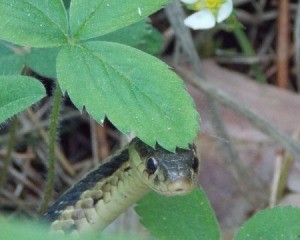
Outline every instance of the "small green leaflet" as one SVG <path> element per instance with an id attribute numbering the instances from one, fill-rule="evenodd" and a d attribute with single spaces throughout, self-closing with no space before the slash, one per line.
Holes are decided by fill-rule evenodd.
<path id="1" fill-rule="evenodd" d="M 49 1 L 43 0 L 0 0 L 0 38 L 13 43 L 21 45 L 28 45 L 34 47 L 44 47 L 59 46 L 68 43 L 67 32 L 67 17 L 65 9 L 61 0 L 53 0 Z"/>
<path id="2" fill-rule="evenodd" d="M 198 240 L 220 240 L 220 233 L 217 221 L 207 198 L 203 190 L 197 189 L 190 194 L 183 196 L 166 197 L 153 192 L 150 193 L 137 203 L 136 211 L 139 215 L 141 219 L 141 223 L 148 229 L 153 236 L 160 240 L 175 240 L 179 239 Z"/>
<path id="3" fill-rule="evenodd" d="M 154 27 L 147 23 L 147 18 L 128 26 L 97 38 L 95 40 L 120 43 L 125 45 L 137 48 L 152 55 L 158 54 L 162 47 L 163 40 L 160 32 L 157 31 Z"/>
<path id="4" fill-rule="evenodd" d="M 84 40 L 100 36 L 127 26 L 144 18 L 160 9 L 165 4 L 170 0 L 157 0 L 153 1 L 145 0 L 128 0 L 124 1 L 116 0 L 72 0 L 70 7 L 70 27 L 72 36 L 74 41 L 80 40 Z"/>
<path id="5" fill-rule="evenodd" d="M 37 73 L 43 76 L 52 78 L 56 78 L 56 59 L 59 49 L 60 48 L 31 48 L 31 49 L 23 47 L 0 41 L 0 75 L 16 75 L 20 74 L 25 65 L 27 66 Z"/>
<path id="6" fill-rule="evenodd" d="M 195 109 L 192 99 L 184 89 L 183 83 L 177 75 L 170 70 L 168 66 L 154 57 L 136 49 L 118 43 L 100 42 L 91 42 L 84 44 L 64 47 L 57 56 L 57 71 L 59 83 L 63 91 L 67 91 L 72 101 L 79 110 L 85 107 L 87 111 L 96 121 L 101 122 L 106 115 L 118 129 L 125 133 L 134 132 L 139 138 L 150 146 L 154 146 L 157 142 L 163 147 L 174 152 L 176 146 L 184 148 L 194 139 L 199 128 L 198 122 L 199 116 Z"/>
<path id="7" fill-rule="evenodd" d="M 25 55 L 25 59 L 27 66 L 37 73 L 43 76 L 51 78 L 56 78 L 56 58 L 58 53 L 60 49 L 58 48 L 32 48 L 29 53 Z"/>
<path id="8" fill-rule="evenodd" d="M 35 103 L 45 96 L 46 96 L 45 90 L 42 84 L 35 79 L 30 77 L 20 76 L 1 76 L 0 79 L 0 123 L 11 117 L 21 111 L 25 109 L 31 105 Z"/>
<path id="9" fill-rule="evenodd" d="M 233 240 L 247 240 L 251 239 L 266 240 L 300 240 L 300 209 L 293 207 L 275 207 L 275 208 L 264 210 L 255 215 L 242 226 Z"/>
<path id="10" fill-rule="evenodd" d="M 0 75 L 16 75 L 21 73 L 22 69 L 24 66 L 24 57 L 17 53 L 22 51 L 22 49 L 18 47 L 11 44 L 5 43 L 0 41 Z"/>

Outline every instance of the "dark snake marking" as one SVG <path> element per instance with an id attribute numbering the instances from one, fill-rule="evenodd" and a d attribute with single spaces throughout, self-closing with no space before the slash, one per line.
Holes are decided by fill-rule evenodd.
<path id="1" fill-rule="evenodd" d="M 107 158 L 108 162 L 101 165 L 96 169 L 92 171 L 86 176 L 63 194 L 47 211 L 42 218 L 42 221 L 48 222 L 52 222 L 58 218 L 64 209 L 65 210 L 69 206 L 74 206 L 79 199 L 82 193 L 87 190 L 92 188 L 102 179 L 106 178 L 110 176 L 117 170 L 118 170 L 121 165 L 128 160 L 129 156 L 128 148 L 125 148 L 121 153 L 116 155 L 111 158 Z"/>

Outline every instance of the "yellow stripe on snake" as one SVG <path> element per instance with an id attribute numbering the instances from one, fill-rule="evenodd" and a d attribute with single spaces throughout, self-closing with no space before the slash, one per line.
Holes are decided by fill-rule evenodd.
<path id="1" fill-rule="evenodd" d="M 189 193 L 196 185 L 199 167 L 199 163 L 194 146 L 190 145 L 190 149 L 177 149 L 175 153 L 170 152 L 158 146 L 154 149 L 144 143 L 136 138 L 128 146 L 112 155 L 100 166 L 89 173 L 61 196 L 54 205 L 51 206 L 45 214 L 43 219 L 51 223 L 50 232 L 55 232 L 67 234 L 76 234 L 91 230 L 100 232 L 130 206 L 151 190 L 167 196 L 178 195 Z"/>

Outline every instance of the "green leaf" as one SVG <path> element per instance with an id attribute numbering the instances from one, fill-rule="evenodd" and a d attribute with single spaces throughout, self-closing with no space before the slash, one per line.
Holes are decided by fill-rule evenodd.
<path id="1" fill-rule="evenodd" d="M 116 0 L 72 0 L 70 8 L 70 26 L 72 35 L 75 41 L 88 39 L 109 33 L 129 25 L 142 19 L 155 12 L 170 0 L 157 0 L 153 1 L 145 0 L 128 0 L 124 1 Z"/>
<path id="2" fill-rule="evenodd" d="M 167 65 L 155 58 L 143 52 L 121 44 L 104 42 L 90 42 L 83 45 L 68 46 L 61 50 L 57 58 L 57 71 L 59 83 L 63 91 L 67 91 L 71 99 L 78 109 L 85 107 L 88 113 L 92 115 L 94 119 L 100 122 L 107 116 L 119 130 L 125 133 L 133 132 L 143 141 L 153 147 L 157 142 L 165 148 L 174 151 L 176 146 L 185 148 L 196 137 L 196 133 L 199 128 L 198 122 L 199 116 L 195 109 L 192 99 L 184 89 L 183 83 L 176 74 L 169 70 Z"/>
<path id="3" fill-rule="evenodd" d="M 147 23 L 147 19 L 144 19 L 131 25 L 110 33 L 106 34 L 95 39 L 96 40 L 112 42 L 115 42 L 134 47 L 139 49 L 152 55 L 157 54 L 160 50 L 162 46 L 162 39 L 161 35 L 154 27 Z"/>
<path id="4" fill-rule="evenodd" d="M 218 224 L 208 200 L 203 190 L 197 189 L 190 194 L 184 196 L 166 197 L 153 192 L 147 195 L 137 203 L 136 211 L 139 215 L 141 219 L 141 223 L 149 230 L 151 234 L 161 240 L 187 239 L 192 240 L 217 240 L 221 239 Z"/>
<path id="5" fill-rule="evenodd" d="M 20 76 L 1 76 L 0 79 L 0 123 L 7 119 L 31 105 L 38 101 L 46 95 L 45 90 L 42 84 L 35 79 L 30 77 Z"/>
<path id="6" fill-rule="evenodd" d="M 161 50 L 163 46 L 163 41 L 162 34 L 156 29 L 150 25 L 148 25 L 147 32 L 142 41 L 136 47 L 141 50 L 146 52 L 152 55 L 158 55 Z"/>
<path id="7" fill-rule="evenodd" d="M 28 221 L 24 222 L 8 219 L 3 218 L 5 217 L 0 217 L 0 223 L 1 227 L 0 232 L 0 239 L 10 240 L 14 240 L 18 239 L 23 240 L 41 240 L 39 239 L 47 240 L 51 240 L 50 236 L 47 232 L 46 228 L 43 227 L 45 226 L 40 225 L 37 223 L 30 222 Z M 34 227 L 34 231 L 32 230 Z"/>
<path id="8" fill-rule="evenodd" d="M 40 222 L 35 222 L 27 220 L 28 221 L 22 221 L 14 219 L 8 218 L 0 217 L 0 239 L 3 240 L 54 240 L 52 239 L 59 240 L 127 240 L 125 239 L 135 240 L 142 239 L 138 235 L 128 234 L 123 234 L 119 236 L 117 235 L 104 236 L 100 236 L 96 231 L 92 232 L 85 233 L 80 235 L 80 237 L 76 235 L 67 235 L 65 236 L 61 234 L 49 234 L 49 226 L 42 225 Z"/>
<path id="9" fill-rule="evenodd" d="M 0 42 L 0 75 L 13 75 L 20 74 L 23 68 L 24 64 L 24 58 L 22 55 L 22 49 L 16 46 L 12 45 L 8 43 Z"/>
<path id="10" fill-rule="evenodd" d="M 52 78 L 56 78 L 56 58 L 58 53 L 60 49 L 58 48 L 32 48 L 29 53 L 25 56 L 25 61 L 28 66 L 34 71 L 39 74 L 46 77 Z"/>
<path id="11" fill-rule="evenodd" d="M 136 47 L 141 41 L 146 34 L 146 28 L 147 26 L 146 19 L 144 19 L 140 21 L 118 30 L 104 35 L 97 38 L 95 40 L 121 43 L 122 44 L 127 45 L 132 47 Z"/>
<path id="12" fill-rule="evenodd" d="M 35 47 L 46 47 L 57 46 L 65 44 L 68 42 L 67 33 L 67 18 L 65 9 L 61 0 L 50 0 L 52 1 L 44 0 L 0 0 L 0 38 L 20 45 L 27 45 Z"/>
<path id="13" fill-rule="evenodd" d="M 275 208 L 264 210 L 260 212 L 253 217 L 244 224 L 239 230 L 237 234 L 234 239 L 235 240 L 263 239 L 264 240 L 299 240 L 300 236 L 300 209 L 292 207 L 275 207 Z"/>

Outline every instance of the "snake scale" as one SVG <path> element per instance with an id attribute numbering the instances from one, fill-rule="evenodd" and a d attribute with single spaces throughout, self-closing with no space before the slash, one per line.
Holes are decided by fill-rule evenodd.
<path id="1" fill-rule="evenodd" d="M 89 173 L 68 190 L 48 209 L 42 219 L 50 223 L 50 232 L 66 234 L 78 234 L 90 230 L 101 231 L 124 211 L 152 189 L 161 194 L 169 196 L 189 193 L 196 185 L 199 167 L 199 163 L 194 146 L 191 144 L 189 149 L 181 149 L 177 148 L 175 153 L 170 152 L 157 145 L 155 149 L 150 147 L 135 137 L 128 146 L 118 151 L 106 159 L 104 163 Z"/>

